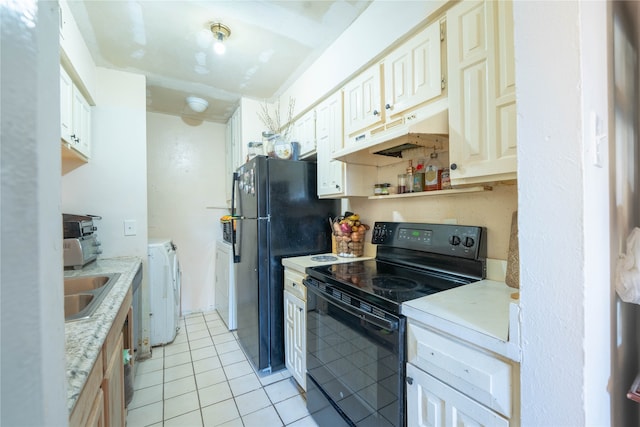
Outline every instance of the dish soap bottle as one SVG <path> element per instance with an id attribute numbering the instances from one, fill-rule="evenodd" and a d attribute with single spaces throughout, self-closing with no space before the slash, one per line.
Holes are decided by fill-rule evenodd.
<path id="1" fill-rule="evenodd" d="M 429 161 L 425 168 L 425 187 L 426 191 L 432 191 L 441 189 L 442 179 L 442 166 L 438 159 L 438 155 L 435 150 L 431 153 Z"/>

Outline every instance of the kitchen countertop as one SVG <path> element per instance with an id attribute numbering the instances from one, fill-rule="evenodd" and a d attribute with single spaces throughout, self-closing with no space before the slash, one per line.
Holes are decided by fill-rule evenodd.
<path id="1" fill-rule="evenodd" d="M 303 256 L 284 258 L 282 260 L 282 265 L 289 268 L 296 270 L 304 274 L 307 267 L 317 266 L 330 264 L 345 263 L 372 259 L 372 257 L 340 257 L 333 253 L 326 253 L 324 254 L 318 254 Z M 316 257 L 332 257 L 335 259 L 318 260 L 318 261 L 311 259 Z"/>
<path id="2" fill-rule="evenodd" d="M 520 362 L 519 300 L 511 297 L 519 291 L 507 286 L 504 282 L 493 280 L 483 280 L 404 303 L 402 307 L 402 312 L 409 320 L 413 320 L 456 337 L 497 353 L 514 361 Z"/>
<path id="3" fill-rule="evenodd" d="M 69 413 L 71 413 L 90 372 L 101 350 L 104 341 L 131 285 L 134 277 L 142 261 L 140 257 L 120 257 L 122 258 L 99 259 L 78 270 L 64 270 L 64 278 L 115 273 L 120 273 L 120 277 L 103 300 L 92 316 L 86 319 L 65 322 L 65 338 L 67 389 L 67 405 Z"/>

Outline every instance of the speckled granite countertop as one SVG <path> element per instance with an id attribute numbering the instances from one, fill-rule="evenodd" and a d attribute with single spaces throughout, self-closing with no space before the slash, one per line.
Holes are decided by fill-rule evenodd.
<path id="1" fill-rule="evenodd" d="M 119 278 L 91 317 L 83 320 L 77 320 L 65 323 L 66 372 L 67 378 L 67 403 L 69 414 L 73 409 L 75 404 L 101 349 L 107 335 L 130 287 L 141 262 L 140 257 L 121 257 L 123 258 L 100 259 L 87 265 L 81 270 L 65 270 L 64 277 L 75 277 L 115 273 L 120 273 Z"/>

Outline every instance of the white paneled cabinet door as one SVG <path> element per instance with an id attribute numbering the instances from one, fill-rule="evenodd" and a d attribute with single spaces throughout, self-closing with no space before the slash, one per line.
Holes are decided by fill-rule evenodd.
<path id="1" fill-rule="evenodd" d="M 73 140 L 72 147 L 85 157 L 90 159 L 91 143 L 91 107 L 75 84 L 72 89 L 72 130 L 71 139 Z"/>
<path id="2" fill-rule="evenodd" d="M 512 179 L 516 178 L 515 87 L 512 3 L 508 1 L 498 2 L 489 1 L 483 2 L 468 1 L 460 3 L 447 12 L 449 96 L 449 118 L 450 130 L 449 139 L 451 178 L 452 184 L 469 184 Z"/>
<path id="3" fill-rule="evenodd" d="M 381 68 L 380 64 L 376 64 L 355 78 L 346 85 L 344 89 L 344 114 L 345 142 L 350 143 L 358 141 L 358 136 L 371 127 L 384 122 L 385 118 L 381 95 Z"/>
<path id="4" fill-rule="evenodd" d="M 294 125 L 294 134 L 291 140 L 300 143 L 300 151 L 299 153 L 300 157 L 304 157 L 314 153 L 316 150 L 316 121 L 315 110 L 313 110 L 308 112 L 296 121 Z"/>
<path id="5" fill-rule="evenodd" d="M 343 195 L 344 191 L 345 163 L 332 159 L 333 153 L 341 149 L 343 144 L 342 123 L 342 93 L 338 92 L 317 106 L 316 113 L 317 161 L 317 173 L 318 197 L 338 196 Z"/>
<path id="6" fill-rule="evenodd" d="M 61 139 L 69 144 L 73 144 L 74 141 L 71 140 L 73 116 L 73 83 L 70 77 L 61 65 L 60 70 L 60 121 Z"/>
<path id="7" fill-rule="evenodd" d="M 291 293 L 285 290 L 284 293 L 285 324 L 285 362 L 286 366 L 294 378 L 302 388 L 306 390 L 306 325 L 306 307 L 305 302 Z"/>
<path id="8" fill-rule="evenodd" d="M 442 92 L 441 39 L 440 21 L 436 21 L 385 58 L 384 63 L 385 103 L 386 114 L 392 117 L 419 106 L 428 101 L 439 96 Z"/>
<path id="9" fill-rule="evenodd" d="M 411 427 L 415 426 L 426 427 L 444 426 L 449 427 L 482 426 L 509 427 L 509 421 L 493 411 L 438 380 L 408 362 L 406 366 L 407 386 L 407 425 Z"/>

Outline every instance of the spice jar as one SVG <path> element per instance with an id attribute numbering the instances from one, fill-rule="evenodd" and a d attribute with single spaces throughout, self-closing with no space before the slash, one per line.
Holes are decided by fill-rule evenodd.
<path id="1" fill-rule="evenodd" d="M 381 195 L 383 190 L 382 189 L 382 185 L 384 184 L 375 184 L 374 187 L 374 195 L 377 196 Z"/>
<path id="2" fill-rule="evenodd" d="M 381 185 L 381 195 L 389 195 L 389 189 L 391 185 L 390 183 L 384 183 L 382 184 Z"/>
<path id="3" fill-rule="evenodd" d="M 406 193 L 407 191 L 407 175 L 405 174 L 398 174 L 397 179 L 398 179 L 397 184 L 397 193 L 399 194 Z"/>

